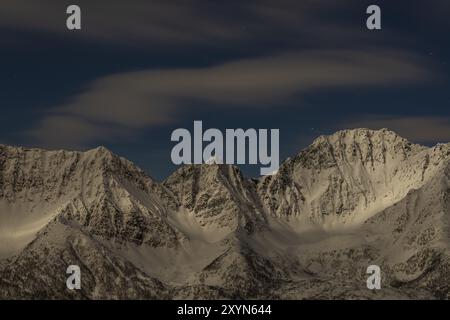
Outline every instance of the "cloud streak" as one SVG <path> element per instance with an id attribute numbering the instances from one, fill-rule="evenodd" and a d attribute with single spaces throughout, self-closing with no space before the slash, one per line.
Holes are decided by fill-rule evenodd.
<path id="1" fill-rule="evenodd" d="M 171 124 L 180 119 L 193 102 L 217 108 L 224 108 L 235 106 L 250 108 L 275 106 L 280 102 L 308 93 L 327 89 L 390 86 L 402 86 L 423 83 L 435 77 L 427 62 L 419 57 L 401 51 L 379 50 L 311 50 L 253 59 L 247 59 L 205 68 L 150 70 L 117 74 L 104 77 L 95 81 L 81 94 L 72 98 L 69 103 L 52 108 L 35 128 L 26 133 L 39 143 L 52 146 L 82 145 L 95 141 L 100 143 L 126 137 L 138 133 L 146 128 Z"/>
<path id="2" fill-rule="evenodd" d="M 195 0 L 187 1 L 175 0 L 171 1 L 155 0 L 112 1 L 106 0 L 79 0 L 75 3 L 82 8 L 82 32 L 68 32 L 65 25 L 66 16 L 66 8 L 71 2 L 56 0 L 1 0 L 0 5 L 0 27 L 48 33 L 89 42 L 100 42 L 138 47 L 156 48 L 193 47 L 205 46 L 217 48 L 228 48 L 235 46 L 248 48 L 249 44 L 283 43 L 291 48 L 314 43 L 341 44 L 351 38 L 357 43 L 370 36 L 355 24 L 351 28 L 344 22 L 345 14 L 339 19 L 331 17 L 342 15 L 342 7 L 331 0 L 306 0 L 300 1 L 282 0 L 275 3 L 270 0 L 215 1 Z M 359 0 L 349 0 L 345 5 L 360 9 L 361 5 Z M 364 19 L 365 11 L 362 7 L 360 14 Z"/>
<path id="3" fill-rule="evenodd" d="M 264 10 L 268 5 L 269 1 L 215 2 L 213 6 L 206 1 L 193 0 L 189 1 L 159 1 L 137 0 L 123 2 L 102 0 L 78 0 L 77 4 L 82 8 L 83 31 L 75 34 L 82 39 L 141 46 L 147 44 L 159 44 L 180 46 L 204 44 L 214 44 L 218 46 L 223 42 L 240 41 L 264 34 L 267 24 L 276 29 L 271 23 L 276 21 L 276 17 L 264 15 Z M 42 0 L 38 1 L 20 0 L 2 0 L 0 4 L 0 26 L 41 31 L 69 35 L 65 27 L 66 9 L 70 2 L 56 0 Z M 298 12 L 295 24 L 299 24 L 299 18 L 316 6 L 307 0 L 307 5 L 286 1 L 279 4 L 278 12 L 285 15 L 286 12 Z M 295 22 L 291 19 L 284 22 Z"/>

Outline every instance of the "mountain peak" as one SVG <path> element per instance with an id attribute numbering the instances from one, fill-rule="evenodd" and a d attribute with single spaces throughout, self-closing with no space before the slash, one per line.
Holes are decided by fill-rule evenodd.
<path id="1" fill-rule="evenodd" d="M 354 129 L 320 137 L 310 146 L 282 165 L 278 174 L 255 180 L 244 179 L 238 167 L 218 163 L 182 166 L 162 183 L 154 182 L 131 162 L 102 147 L 83 152 L 55 151 L 0 146 L 0 297 L 29 298 L 38 297 L 74 298 L 65 290 L 60 290 L 68 263 L 80 265 L 85 275 L 81 298 L 147 298 L 148 291 L 157 298 L 165 291 L 168 297 L 189 297 L 194 290 L 199 297 L 207 297 L 212 292 L 220 298 L 266 298 L 269 291 L 282 298 L 316 297 L 319 291 L 342 298 L 341 277 L 347 290 L 353 286 L 358 292 L 366 290 L 365 283 L 354 275 L 363 274 L 370 262 L 380 262 L 383 269 L 392 271 L 386 283 L 403 295 L 401 282 L 427 291 L 430 297 L 448 295 L 448 270 L 448 226 L 450 145 L 427 148 L 412 144 L 389 130 Z M 316 280 L 339 278 L 336 284 Z M 48 290 L 42 294 L 42 281 Z M 399 254 L 406 247 L 407 255 Z"/>
<path id="2" fill-rule="evenodd" d="M 323 135 L 319 137 L 308 147 L 297 156 L 309 162 L 322 163 L 328 163 L 333 164 L 340 160 L 351 163 L 356 160 L 360 160 L 363 162 L 371 162 L 378 161 L 384 163 L 389 159 L 403 159 L 428 149 L 427 147 L 412 143 L 400 136 L 396 133 L 388 129 L 374 130 L 363 128 L 342 130 L 330 135 Z"/>
<path id="3" fill-rule="evenodd" d="M 204 163 L 207 164 L 211 165 L 214 164 L 222 164 L 225 162 L 218 156 L 215 155 L 211 157 Z"/>
<path id="4" fill-rule="evenodd" d="M 386 128 L 376 130 L 365 128 L 356 128 L 354 129 L 350 129 L 340 130 L 332 134 L 328 135 L 322 135 L 313 141 L 312 145 L 320 144 L 326 141 L 330 143 L 343 142 L 349 143 L 354 142 L 370 142 L 371 140 L 378 141 L 383 141 L 391 143 L 397 143 L 412 144 L 408 140 L 402 137 L 395 132 Z"/>

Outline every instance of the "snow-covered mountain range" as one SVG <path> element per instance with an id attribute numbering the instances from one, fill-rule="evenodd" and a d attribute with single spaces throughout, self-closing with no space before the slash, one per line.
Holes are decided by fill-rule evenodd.
<path id="1" fill-rule="evenodd" d="M 450 144 L 440 144 L 430 148 L 413 144 L 388 130 L 354 129 L 320 137 L 294 157 L 287 159 L 280 167 L 277 174 L 256 179 L 246 179 L 236 166 L 212 164 L 182 166 L 162 183 L 155 181 L 132 163 L 102 147 L 86 152 L 49 151 L 0 145 L 0 298 L 63 299 L 207 299 L 212 298 L 311 299 L 450 298 Z M 366 268 L 374 263 L 382 269 L 382 290 L 369 290 L 366 286 Z M 66 286 L 66 270 L 69 265 L 79 265 L 82 273 L 82 290 L 69 290 Z"/>

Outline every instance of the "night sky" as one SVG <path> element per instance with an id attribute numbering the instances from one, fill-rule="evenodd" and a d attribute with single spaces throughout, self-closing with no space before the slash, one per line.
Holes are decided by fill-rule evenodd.
<path id="1" fill-rule="evenodd" d="M 0 143 L 56 149 L 84 150 L 102 145 L 134 162 L 159 181 L 175 169 L 170 160 L 171 132 L 178 127 L 192 130 L 194 120 L 202 120 L 205 128 L 280 128 L 281 160 L 296 153 L 322 134 L 329 134 L 341 129 L 360 127 L 392 129 L 411 141 L 428 145 L 450 141 L 450 0 L 371 1 L 359 0 L 335 1 L 244 1 L 120 1 L 0 0 Z M 69 31 L 66 27 L 66 7 L 71 4 L 80 5 L 82 12 L 82 31 Z M 371 4 L 380 5 L 382 12 L 382 30 L 369 31 L 366 27 L 366 8 Z M 254 175 L 260 170 L 258 166 L 244 169 L 247 175 Z"/>

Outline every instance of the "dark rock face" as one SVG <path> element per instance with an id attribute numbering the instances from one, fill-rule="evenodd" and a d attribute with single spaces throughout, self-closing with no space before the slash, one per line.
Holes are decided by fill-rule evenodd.
<path id="1" fill-rule="evenodd" d="M 450 290 L 449 220 L 450 146 L 444 145 L 428 148 L 412 144 L 388 130 L 355 129 L 338 132 L 331 136 L 318 138 L 312 145 L 283 163 L 276 174 L 258 179 L 245 179 L 237 167 L 217 164 L 183 166 L 161 183 L 155 182 L 132 163 L 101 147 L 87 152 L 49 151 L 0 146 L 0 299 L 163 299 L 186 298 L 202 299 L 217 298 L 260 299 L 341 298 L 407 298 L 448 299 Z M 373 264 L 379 265 L 383 271 L 382 288 L 375 293 L 366 288 L 366 267 Z M 79 265 L 82 275 L 82 289 L 71 291 L 66 286 L 68 265 Z"/>

